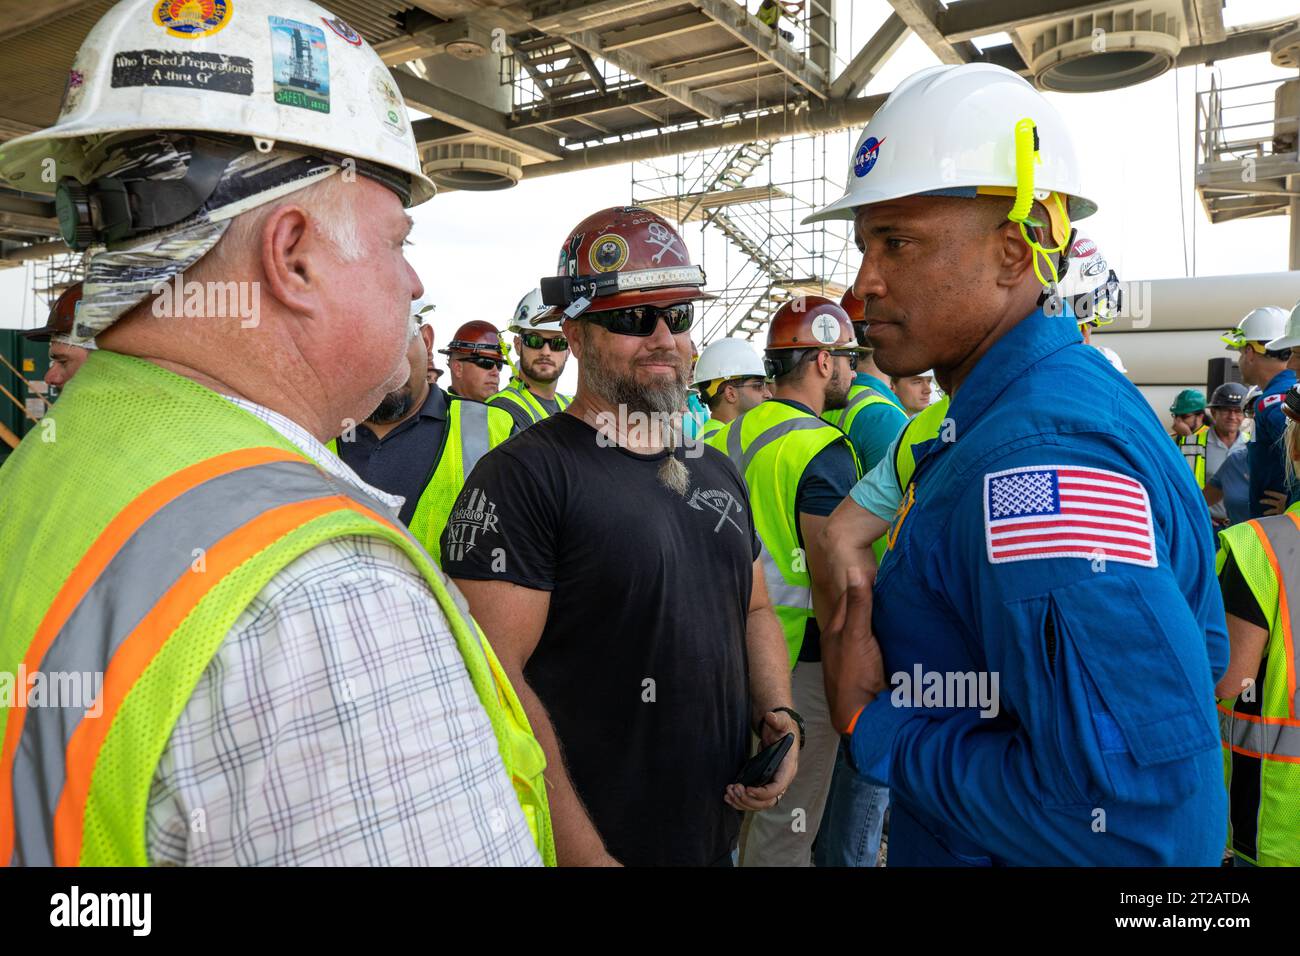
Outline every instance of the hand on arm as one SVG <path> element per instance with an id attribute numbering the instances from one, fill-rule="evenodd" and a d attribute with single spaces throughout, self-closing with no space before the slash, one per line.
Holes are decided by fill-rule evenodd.
<path id="1" fill-rule="evenodd" d="M 745 787 L 735 784 L 728 786 L 723 799 L 733 808 L 744 811 L 763 810 L 775 805 L 777 799 L 789 786 L 797 770 L 799 743 L 799 730 L 793 718 L 786 712 L 774 712 L 775 707 L 792 707 L 792 695 L 787 646 L 781 626 L 771 608 L 760 562 L 755 561 L 746 635 L 749 667 L 751 710 L 751 726 L 759 727 L 760 747 L 767 747 L 788 733 L 795 734 L 794 744 L 782 762 L 772 782 L 764 787 Z"/>
<path id="2" fill-rule="evenodd" d="M 549 592 L 530 589 L 509 582 L 453 579 L 467 598 L 473 615 L 494 649 L 527 715 L 533 730 L 547 757 L 546 780 L 558 861 L 563 866 L 587 866 L 620 865 L 609 854 L 585 809 L 565 768 L 561 746 L 545 707 L 525 681 L 523 669 L 536 648 L 546 621 L 550 598 Z"/>
<path id="3" fill-rule="evenodd" d="M 821 653 L 828 708 L 832 725 L 842 733 L 850 733 L 856 716 L 886 688 L 883 659 L 879 646 L 871 632 L 871 587 L 857 568 L 848 571 L 848 586 L 838 599 L 832 619 L 821 631 Z"/>
<path id="4" fill-rule="evenodd" d="M 826 590 L 832 604 L 847 590 L 849 570 L 857 568 L 869 587 L 874 583 L 877 566 L 872 544 L 888 531 L 888 522 L 860 506 L 850 497 L 846 497 L 825 522 L 821 532 L 821 550 L 825 556 L 827 572 L 830 578 Z"/>

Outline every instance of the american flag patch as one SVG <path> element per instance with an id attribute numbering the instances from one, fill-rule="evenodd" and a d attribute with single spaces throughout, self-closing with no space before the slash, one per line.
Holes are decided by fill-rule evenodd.
<path id="1" fill-rule="evenodd" d="M 1064 557 L 1106 560 L 1157 567 L 1151 510 L 1147 493 L 1141 482 L 1115 472 L 1070 466 L 1047 465 L 1023 467 L 986 474 L 984 486 L 985 524 L 988 559 L 993 563 Z"/>

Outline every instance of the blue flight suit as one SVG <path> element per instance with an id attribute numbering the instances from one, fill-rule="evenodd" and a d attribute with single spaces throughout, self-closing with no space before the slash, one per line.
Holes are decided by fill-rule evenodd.
<path id="1" fill-rule="evenodd" d="M 1217 865 L 1223 850 L 1227 811 L 1213 689 L 1229 663 L 1225 615 L 1214 572 L 1214 545 L 1207 508 L 1184 459 L 1140 394 L 1097 350 L 1085 346 L 1072 318 L 1035 312 L 1011 329 L 980 360 L 952 399 L 950 441 L 933 440 L 919 450 L 912 505 L 894 523 L 897 539 L 882 561 L 875 586 L 873 621 L 891 687 L 900 673 L 979 674 L 998 676 L 996 715 L 981 717 L 979 705 L 958 707 L 955 692 L 921 706 L 898 706 L 889 688 L 860 714 L 850 742 L 858 771 L 892 792 L 889 865 Z M 1073 482 L 1050 466 L 1116 473 L 1144 486 L 1151 526 L 1145 539 L 1156 565 L 1133 563 L 1095 550 L 1085 557 L 1052 556 L 994 562 L 988 532 L 986 477 L 1021 468 Z M 1099 527 L 1107 529 L 1112 521 L 1103 503 Z M 1048 535 L 1046 551 L 1065 546 Z"/>
<path id="2" fill-rule="evenodd" d="M 1297 381 L 1296 373 L 1287 368 L 1273 377 L 1256 401 L 1254 423 L 1254 437 L 1248 446 L 1250 491 L 1250 517 L 1255 518 L 1263 516 L 1265 507 L 1261 502 L 1264 491 L 1287 491 L 1285 472 L 1285 453 L 1281 442 L 1287 422 L 1280 397 Z"/>

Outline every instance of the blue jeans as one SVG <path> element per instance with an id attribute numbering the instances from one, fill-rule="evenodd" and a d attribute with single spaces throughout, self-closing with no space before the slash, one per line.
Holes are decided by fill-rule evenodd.
<path id="1" fill-rule="evenodd" d="M 846 758 L 845 743 L 841 740 L 826 806 L 814 848 L 814 862 L 817 867 L 875 867 L 877 862 L 885 813 L 889 802 L 888 789 L 873 784 L 854 770 Z"/>

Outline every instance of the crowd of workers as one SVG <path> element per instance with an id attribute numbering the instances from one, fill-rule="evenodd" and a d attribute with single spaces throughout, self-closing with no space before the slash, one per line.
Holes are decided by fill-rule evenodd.
<path id="1" fill-rule="evenodd" d="M 432 195 L 409 128 L 371 107 L 379 59 L 350 28 L 307 0 L 280 0 L 272 21 L 326 24 L 334 113 L 313 116 L 259 84 L 248 94 L 142 83 L 89 69 L 53 128 L 0 145 L 0 178 L 32 188 L 43 159 L 57 158 L 59 215 L 91 257 L 86 282 L 57 305 L 48 328 L 59 400 L 0 470 L 1 673 L 97 671 L 105 682 L 95 708 L 0 707 L 0 861 L 24 864 L 250 864 L 875 865 L 888 816 L 888 865 L 1204 865 L 1300 863 L 1300 727 L 1289 594 L 1300 594 L 1300 505 L 1287 505 L 1300 411 L 1289 349 L 1300 342 L 1300 311 L 1256 310 L 1233 333 L 1245 383 L 1215 390 L 1208 424 L 1180 397 L 1173 442 L 1111 352 L 1088 345 L 1092 327 L 1113 320 L 1120 284 L 1074 222 L 1093 213 L 1068 128 L 1024 79 L 991 64 L 931 67 L 903 81 L 856 140 L 843 196 L 809 218 L 851 220 L 862 263 L 842 299 L 801 294 L 771 317 L 761 354 L 746 340 L 717 340 L 696 357 L 691 335 L 707 282 L 672 223 L 635 205 L 597 211 L 569 231 L 556 270 L 520 301 L 504 338 L 491 320 L 465 322 L 443 349 L 451 387 L 439 387 L 432 327 L 411 311 L 424 286 L 403 255 L 409 207 Z M 188 282 L 260 284 L 259 317 L 160 314 L 152 288 L 182 273 Z M 242 0 L 205 47 L 249 58 L 254 77 L 272 74 L 266 0 Z M 139 0 L 110 9 L 85 42 L 97 58 L 167 40 Z M 578 365 L 575 395 L 556 392 L 570 354 Z M 238 94 L 264 99 L 263 110 L 221 111 Z"/>

